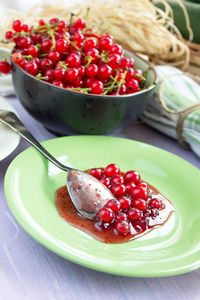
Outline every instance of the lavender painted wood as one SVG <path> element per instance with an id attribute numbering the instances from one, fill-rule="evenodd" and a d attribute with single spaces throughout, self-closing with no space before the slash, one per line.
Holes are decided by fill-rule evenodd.
<path id="1" fill-rule="evenodd" d="M 17 149 L 8 157 L 0 162 L 0 261 L 0 300 L 21 300 L 25 299 L 36 300 L 78 300 L 82 298 L 86 300 L 101 300 L 105 298 L 111 300 L 125 300 L 129 299 L 138 300 L 165 300 L 172 299 L 180 300 L 190 299 L 195 300 L 200 299 L 200 270 L 195 271 L 188 274 L 167 278 L 147 278 L 149 279 L 123 277 L 105 274 L 82 267 L 66 260 L 53 253 L 39 244 L 28 235 L 18 224 L 12 215 L 7 205 L 4 193 L 3 184 L 5 173 L 9 165 L 16 155 L 25 149 L 29 146 L 23 139 Z M 175 141 L 142 124 L 139 124 L 128 128 L 116 136 L 133 139 L 152 144 L 172 152 L 185 159 L 200 169 L 200 160 L 191 152 L 185 149 Z M 9 101 L 17 110 L 22 120 L 39 141 L 50 139 L 55 137 L 55 135 L 47 131 L 27 114 L 15 98 L 10 98 Z"/>

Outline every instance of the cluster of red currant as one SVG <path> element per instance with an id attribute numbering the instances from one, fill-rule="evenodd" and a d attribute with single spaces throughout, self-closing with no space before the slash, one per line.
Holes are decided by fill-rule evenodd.
<path id="1" fill-rule="evenodd" d="M 141 177 L 138 172 L 131 170 L 125 173 L 125 174 L 121 172 L 119 167 L 115 164 L 109 164 L 105 169 L 99 168 L 91 169 L 89 173 L 100 181 L 112 191 L 113 195 L 118 199 L 110 199 L 104 207 L 97 213 L 97 225 L 103 228 L 111 228 L 118 233 L 126 235 L 131 232 L 131 228 L 137 232 L 144 232 L 148 227 L 148 218 L 154 218 L 159 215 L 159 210 L 164 209 L 164 204 L 160 200 L 156 198 L 156 195 L 152 194 L 147 183 L 141 181 Z"/>
<path id="2" fill-rule="evenodd" d="M 120 45 L 114 43 L 112 35 L 106 34 L 95 34 L 92 29 L 86 27 L 86 23 L 84 19 L 78 19 L 74 22 L 67 22 L 54 18 L 46 22 L 40 19 L 37 27 L 32 27 L 26 24 L 23 24 L 21 20 L 15 20 L 12 25 L 13 31 L 7 31 L 5 35 L 7 42 L 14 42 L 15 46 L 13 50 L 12 59 L 16 63 L 27 72 L 40 80 L 44 80 L 58 87 L 69 89 L 84 93 L 108 95 L 120 95 L 138 92 L 144 85 L 145 79 L 141 70 L 133 68 L 135 63 L 133 57 L 125 57 L 123 49 Z M 6 62 L 0 62 L 0 72 L 7 73 L 10 71 L 10 65 Z"/>

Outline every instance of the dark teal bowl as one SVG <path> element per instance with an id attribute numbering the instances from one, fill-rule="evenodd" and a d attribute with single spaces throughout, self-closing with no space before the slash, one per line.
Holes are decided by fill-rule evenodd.
<path id="1" fill-rule="evenodd" d="M 45 127 L 49 130 L 61 135 L 68 135 L 77 133 L 88 134 L 105 134 L 121 130 L 128 126 L 140 117 L 153 93 L 157 80 L 157 76 L 155 70 L 150 63 L 134 54 L 126 53 L 135 59 L 135 67 L 140 69 L 145 72 L 146 82 L 147 88 L 134 94 L 114 96 L 106 96 L 87 94 L 83 94 L 57 87 L 43 81 L 38 80 L 24 71 L 12 61 L 12 73 L 13 81 L 16 93 L 21 103 L 28 112 Z"/>

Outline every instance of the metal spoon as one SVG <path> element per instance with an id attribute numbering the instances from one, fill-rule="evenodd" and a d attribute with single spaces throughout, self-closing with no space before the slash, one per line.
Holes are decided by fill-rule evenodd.
<path id="1" fill-rule="evenodd" d="M 81 215 L 88 219 L 93 219 L 96 215 L 99 210 L 106 204 L 109 199 L 115 199 L 115 198 L 108 188 L 95 178 L 85 172 L 63 165 L 50 154 L 32 135 L 24 125 L 14 113 L 9 111 L 0 110 L 0 121 L 7 125 L 25 139 L 32 145 L 50 161 L 59 168 L 63 170 L 68 172 L 66 183 L 66 185 L 72 201 L 74 205 Z"/>

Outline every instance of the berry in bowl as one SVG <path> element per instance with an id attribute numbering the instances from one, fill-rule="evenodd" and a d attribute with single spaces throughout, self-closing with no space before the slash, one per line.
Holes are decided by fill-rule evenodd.
<path id="1" fill-rule="evenodd" d="M 63 218 L 70 224 L 87 233 L 104 243 L 121 243 L 130 241 L 146 234 L 155 228 L 162 226 L 168 219 L 175 209 L 172 203 L 164 196 L 152 185 L 142 180 L 140 174 L 136 171 L 130 170 L 125 173 L 121 171 L 119 167 L 115 164 L 110 164 L 104 168 L 94 168 L 86 171 L 91 175 L 101 181 L 105 186 L 109 188 L 113 195 L 113 199 L 109 199 L 105 206 L 98 211 L 95 218 L 91 220 L 86 219 L 81 216 L 76 209 L 71 200 L 66 186 L 61 187 L 56 191 L 55 198 L 55 204 L 59 214 Z"/>
<path id="2" fill-rule="evenodd" d="M 47 128 L 59 134 L 70 134 L 76 132 L 90 134 L 98 134 L 107 133 L 124 128 L 139 118 L 146 106 L 153 92 L 157 79 L 156 73 L 151 64 L 135 54 L 130 53 L 114 42 L 113 36 L 106 34 L 98 34 L 86 26 L 85 20 L 81 19 L 69 23 L 55 18 L 47 22 L 40 20 L 38 26 L 32 28 L 18 20 L 13 22 L 13 31 L 6 32 L 6 39 L 15 43 L 12 56 L 12 75 L 16 93 L 22 104 L 29 112 Z"/>

